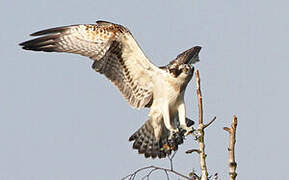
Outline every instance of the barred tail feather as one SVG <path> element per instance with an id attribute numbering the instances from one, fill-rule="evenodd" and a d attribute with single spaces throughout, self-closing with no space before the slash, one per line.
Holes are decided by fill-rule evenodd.
<path id="1" fill-rule="evenodd" d="M 179 134 L 169 141 L 168 139 L 170 132 L 166 129 L 164 124 L 160 124 L 160 132 L 156 132 L 152 125 L 151 126 L 152 119 L 148 119 L 142 127 L 135 132 L 129 139 L 129 141 L 134 141 L 133 145 L 133 149 L 137 149 L 140 154 L 145 154 L 143 155 L 147 158 L 151 157 L 152 158 L 164 158 L 171 154 L 171 151 L 177 151 L 178 147 L 178 145 L 182 144 L 184 139 L 184 134 Z M 195 122 L 188 118 L 186 118 L 186 123 L 188 127 L 191 127 L 194 123 Z M 159 133 L 156 137 L 155 132 Z M 179 123 L 179 121 L 177 118 L 177 123 Z M 177 124 L 177 127 L 179 127 L 179 124 Z"/>
<path id="2" fill-rule="evenodd" d="M 151 157 L 152 158 L 156 158 L 156 157 L 160 158 L 164 158 L 168 155 L 171 154 L 171 149 L 165 149 L 164 150 L 163 145 L 168 144 L 168 139 L 167 141 L 168 136 L 168 132 L 165 132 L 168 130 L 162 130 L 161 136 L 157 139 L 154 133 L 154 130 L 149 120 L 148 120 L 143 126 L 132 135 L 129 139 L 129 141 L 134 141 L 133 145 L 133 149 L 137 149 L 140 154 L 145 154 L 143 155 L 147 158 Z"/>

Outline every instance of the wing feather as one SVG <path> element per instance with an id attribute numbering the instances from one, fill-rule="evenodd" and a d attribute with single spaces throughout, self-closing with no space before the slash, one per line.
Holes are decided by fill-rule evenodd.
<path id="1" fill-rule="evenodd" d="M 129 30 L 122 26 L 108 22 L 102 21 L 97 21 L 97 24 L 89 24 L 66 26 L 39 31 L 30 35 L 35 36 L 42 36 L 37 38 L 21 43 L 22 48 L 27 50 L 53 52 L 65 52 L 78 54 L 89 57 L 94 61 L 92 67 L 95 71 L 105 75 L 120 91 L 123 95 L 133 107 L 140 108 L 144 107 L 152 102 L 152 74 L 159 69 L 155 66 L 147 59 L 135 40 Z"/>

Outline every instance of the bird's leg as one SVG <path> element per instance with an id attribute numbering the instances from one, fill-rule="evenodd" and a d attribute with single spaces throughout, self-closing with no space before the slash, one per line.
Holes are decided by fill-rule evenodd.
<path id="1" fill-rule="evenodd" d="M 162 112 L 164 123 L 166 127 L 170 132 L 169 138 L 168 138 L 169 140 L 173 138 L 174 134 L 178 133 L 178 129 L 173 127 L 170 120 L 169 106 L 167 105 L 168 106 L 164 106 L 164 109 L 163 107 Z"/>
<path id="2" fill-rule="evenodd" d="M 184 134 L 185 136 L 193 132 L 194 130 L 192 125 L 190 126 L 187 125 L 186 116 L 185 104 L 183 103 L 181 104 L 180 104 L 178 108 L 178 112 L 180 124 L 180 129 L 185 131 Z"/>

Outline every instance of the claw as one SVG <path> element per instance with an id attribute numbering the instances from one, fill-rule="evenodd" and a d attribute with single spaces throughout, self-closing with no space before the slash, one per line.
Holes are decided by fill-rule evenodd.
<path id="1" fill-rule="evenodd" d="M 179 133 L 175 134 L 174 139 L 173 137 L 174 143 L 178 144 L 182 144 L 183 142 L 184 136 L 183 138 L 183 133 L 181 132 L 177 132 Z"/>
<path id="2" fill-rule="evenodd" d="M 183 135 L 186 136 L 194 132 L 196 130 L 192 127 L 194 126 L 187 127 L 189 126 L 183 125 L 182 124 L 179 128 L 181 132 L 182 130 L 184 132 Z"/>
<path id="3" fill-rule="evenodd" d="M 170 131 L 170 135 L 167 140 L 167 144 L 170 148 L 172 150 L 176 151 L 178 147 L 178 145 L 183 143 L 184 135 L 183 136 L 184 132 L 183 131 L 179 131 L 179 129 L 175 129 Z"/>
<path id="4" fill-rule="evenodd" d="M 175 135 L 179 133 L 179 130 L 177 129 L 172 129 L 171 131 L 170 129 L 170 134 L 168 138 L 168 140 L 172 140 L 173 139 Z"/>
<path id="5" fill-rule="evenodd" d="M 194 130 L 192 133 L 192 134 L 195 138 L 195 140 L 198 140 L 199 139 L 201 135 L 199 131 L 198 130 Z"/>

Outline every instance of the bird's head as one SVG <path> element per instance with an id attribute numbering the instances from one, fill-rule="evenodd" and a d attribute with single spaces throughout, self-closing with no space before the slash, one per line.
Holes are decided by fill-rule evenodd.
<path id="1" fill-rule="evenodd" d="M 181 72 L 178 77 L 180 79 L 184 79 L 182 80 L 188 81 L 192 78 L 194 71 L 194 67 L 190 64 L 183 64 L 178 67 L 180 72 Z"/>
<path id="2" fill-rule="evenodd" d="M 190 64 L 183 64 L 178 67 L 178 68 L 182 73 L 187 74 L 189 75 L 193 73 L 194 69 L 194 67 Z"/>

